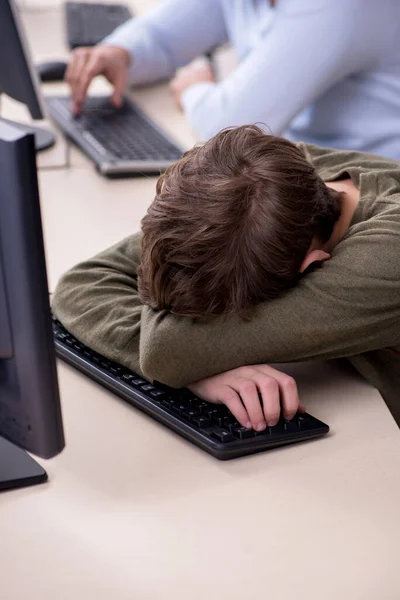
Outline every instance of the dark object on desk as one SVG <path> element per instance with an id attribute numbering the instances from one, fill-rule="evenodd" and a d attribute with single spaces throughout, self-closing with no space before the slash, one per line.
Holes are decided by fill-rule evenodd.
<path id="1" fill-rule="evenodd" d="M 100 42 L 116 28 L 134 16 L 131 11 L 126 5 L 116 4 L 91 3 L 79 2 L 66 2 L 64 6 L 65 10 L 67 41 L 69 48 L 73 49 L 80 46 L 93 46 Z"/>
<path id="2" fill-rule="evenodd" d="M 298 415 L 290 422 L 282 420 L 275 426 L 259 433 L 243 428 L 224 405 L 218 405 L 202 401 L 187 390 L 176 390 L 159 385 L 153 385 L 122 366 L 110 361 L 83 345 L 64 329 L 59 321 L 54 318 L 53 327 L 57 355 L 111 391 L 196 445 L 220 460 L 232 459 L 284 445 L 305 440 L 326 434 L 330 429 L 327 425 L 308 414 Z"/>
<path id="3" fill-rule="evenodd" d="M 0 0 L 0 34 L 2 57 L 0 61 L 0 94 L 4 93 L 26 105 L 33 119 L 44 119 L 44 114 L 43 104 L 37 74 L 30 60 L 30 55 L 17 8 L 12 0 Z M 12 124 L 23 132 L 34 134 L 36 151 L 43 150 L 51 146 L 55 143 L 54 135 L 49 131 L 23 124 L 16 123 L 0 119 L 0 133 L 2 129 L 2 123 L 8 125 Z"/>
<path id="4" fill-rule="evenodd" d="M 33 134 L 26 135 L 12 125 L 3 126 L 0 133 L 0 180 L 2 184 L 0 194 L 0 435 L 7 439 L 0 439 L 0 490 L 44 482 L 47 478 L 45 471 L 20 448 L 49 459 L 62 451 L 64 442 L 51 323 L 36 171 L 34 141 Z"/>
<path id="5" fill-rule="evenodd" d="M 67 67 L 67 62 L 63 61 L 45 61 L 47 62 L 40 63 L 36 65 L 37 70 L 39 77 L 42 82 L 52 82 L 63 81 Z"/>
<path id="6" fill-rule="evenodd" d="M 182 157 L 183 151 L 132 102 L 126 99 L 122 107 L 117 109 L 112 106 L 108 97 L 100 96 L 92 96 L 86 100 L 83 114 L 75 118 L 70 111 L 68 97 L 47 97 L 46 101 L 50 115 L 68 137 L 72 139 L 93 161 L 99 171 L 104 175 L 114 177 L 138 174 L 157 174 Z"/>

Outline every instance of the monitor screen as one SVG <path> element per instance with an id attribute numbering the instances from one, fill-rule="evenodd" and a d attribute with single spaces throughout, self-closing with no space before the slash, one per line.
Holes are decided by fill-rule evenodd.
<path id="1" fill-rule="evenodd" d="M 32 134 L 25 134 L 12 125 L 3 124 L 0 133 L 0 359 L 0 436 L 12 443 L 39 456 L 50 458 L 62 450 L 64 442 L 50 310 L 35 158 L 34 138 Z M 4 457 L 0 455 L 0 490 L 2 486 L 2 469 L 5 465 L 10 473 L 10 465 L 5 464 Z"/>
<path id="2" fill-rule="evenodd" d="M 33 119 L 44 119 L 44 113 L 39 84 L 36 72 L 31 62 L 27 42 L 24 35 L 17 8 L 12 0 L 0 0 L 0 34 L 2 59 L 0 61 L 0 94 L 3 93 L 25 104 L 28 108 Z"/>

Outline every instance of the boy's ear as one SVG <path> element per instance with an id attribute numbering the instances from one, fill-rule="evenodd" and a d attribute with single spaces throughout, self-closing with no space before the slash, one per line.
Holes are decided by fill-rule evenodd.
<path id="1" fill-rule="evenodd" d="M 310 250 L 304 259 L 300 267 L 299 272 L 302 273 L 314 262 L 321 262 L 329 260 L 332 257 L 328 253 L 322 250 L 318 249 Z"/>

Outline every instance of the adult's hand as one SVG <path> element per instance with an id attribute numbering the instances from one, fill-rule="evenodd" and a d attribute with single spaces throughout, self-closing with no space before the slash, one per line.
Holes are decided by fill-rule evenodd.
<path id="1" fill-rule="evenodd" d="M 181 109 L 181 96 L 186 89 L 195 84 L 203 82 L 215 82 L 215 77 L 211 66 L 207 63 L 202 63 L 198 64 L 194 63 L 180 69 L 170 83 L 170 91 L 173 96 L 178 107 Z"/>
<path id="2" fill-rule="evenodd" d="M 120 47 L 103 45 L 99 45 L 94 47 L 82 47 L 75 49 L 72 53 L 66 72 L 65 78 L 71 89 L 71 109 L 74 114 L 81 113 L 90 83 L 98 75 L 104 75 L 114 88 L 111 100 L 113 104 L 117 107 L 121 106 L 123 94 L 127 84 L 127 79 L 128 69 L 131 58 L 129 52 L 125 49 Z"/>

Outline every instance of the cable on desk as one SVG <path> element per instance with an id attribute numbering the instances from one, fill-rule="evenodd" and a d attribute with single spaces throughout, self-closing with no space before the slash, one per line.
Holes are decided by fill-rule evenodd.
<path id="1" fill-rule="evenodd" d="M 71 144 L 68 140 L 64 138 L 65 145 L 64 162 L 60 164 L 56 165 L 42 166 L 38 165 L 37 168 L 38 171 L 44 171 L 59 170 L 72 167 L 71 166 Z"/>

